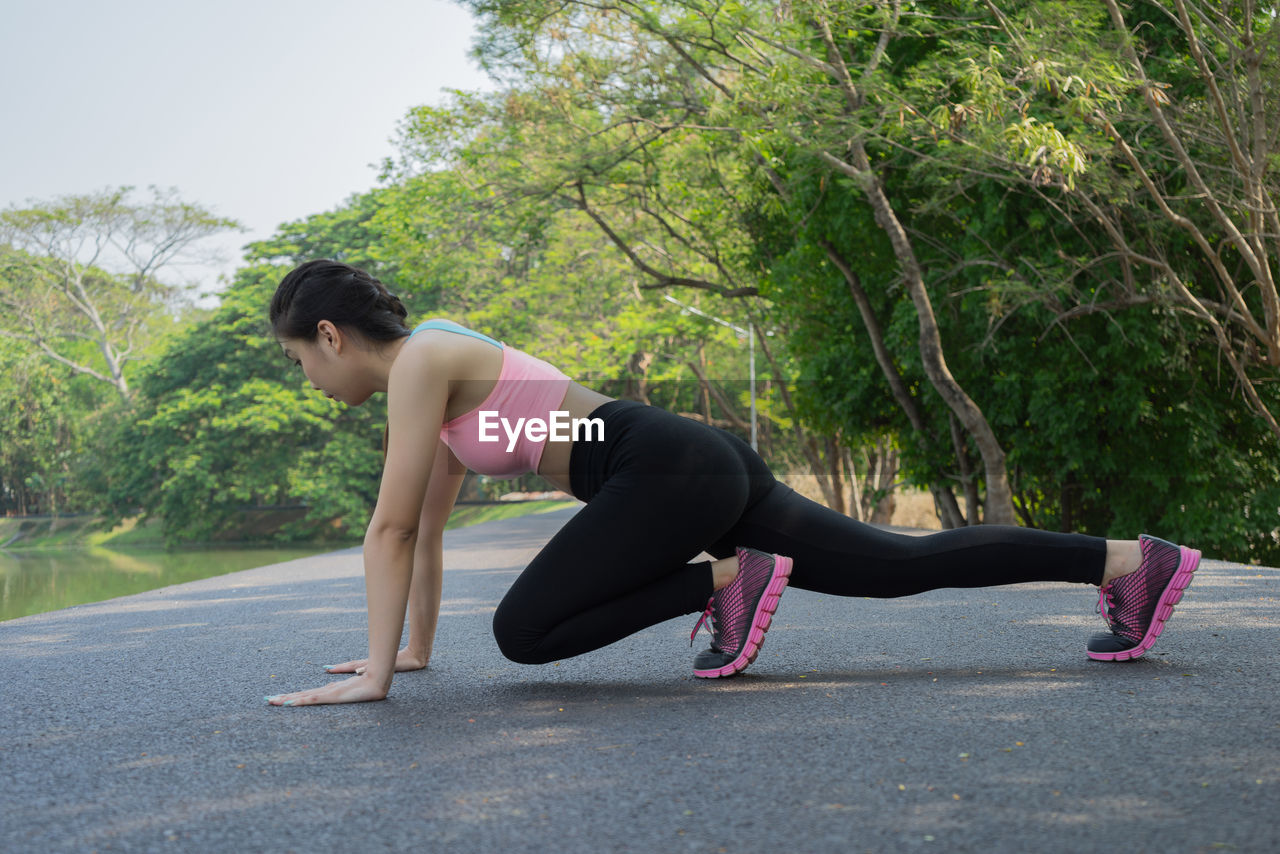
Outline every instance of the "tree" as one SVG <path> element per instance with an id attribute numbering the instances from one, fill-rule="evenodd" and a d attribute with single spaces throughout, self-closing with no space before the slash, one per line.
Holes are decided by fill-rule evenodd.
<path id="1" fill-rule="evenodd" d="M 31 351 L 18 342 L 0 339 L 0 415 L 0 513 L 55 513 L 78 510 L 78 463 L 88 438 L 87 421 L 109 392 L 105 387 Z"/>
<path id="2" fill-rule="evenodd" d="M 638 172 L 668 140 L 692 132 L 738 142 L 742 166 L 750 165 L 784 197 L 811 178 L 864 199 L 886 239 L 915 312 L 920 362 L 929 383 L 980 451 L 988 521 L 1010 521 L 1013 513 L 1004 446 L 981 409 L 956 377 L 954 347 L 945 349 L 936 305 L 941 285 L 963 269 L 993 271 L 979 286 L 994 296 L 996 328 L 1014 307 L 1039 300 L 1056 309 L 1055 325 L 1094 312 L 1166 304 L 1196 316 L 1212 337 L 1244 395 L 1275 435 L 1278 429 L 1255 379 L 1267 380 L 1280 353 L 1280 302 L 1275 291 L 1273 155 L 1278 38 L 1270 5 L 1211 7 L 1186 1 L 1136 4 L 1131 10 L 1085 2 L 860 2 L 718 3 L 699 0 L 527 3 L 472 3 L 486 18 L 481 56 L 529 94 L 518 102 L 525 113 L 539 92 L 545 114 L 560 100 L 597 113 L 603 121 L 565 124 L 598 153 L 583 163 L 598 187 L 614 175 Z M 994 243 L 938 269 L 921 262 L 934 236 L 912 222 L 936 221 L 950 200 L 987 180 L 1038 198 L 1037 220 L 1047 218 L 1076 231 L 1086 248 L 1047 262 L 1017 257 Z M 877 362 L 916 430 L 909 388 L 893 363 L 906 355 L 875 346 Z M 841 273 L 857 272 L 833 241 L 827 257 Z M 673 272 L 649 266 L 656 286 L 673 281 Z M 853 301 L 859 302 L 857 277 L 845 275 Z M 601 140 L 615 141 L 612 160 Z M 1153 33 L 1144 43 L 1128 31 Z M 530 134 L 536 146 L 549 135 Z"/>
<path id="3" fill-rule="evenodd" d="M 693 394 L 660 392 L 665 405 L 710 419 L 710 399 L 716 399 L 726 426 L 743 426 L 741 412 L 749 406 L 747 381 L 712 378 L 704 370 L 706 334 L 695 318 L 680 322 L 669 307 L 645 294 L 661 288 L 682 288 L 682 300 L 753 326 L 768 381 L 756 403 L 790 435 L 773 463 L 790 468 L 790 451 L 801 455 L 807 472 L 833 475 L 818 481 L 832 506 L 845 510 L 839 453 L 822 454 L 820 443 L 795 416 L 787 354 L 775 352 L 765 328 L 781 328 L 767 301 L 755 298 L 757 272 L 741 222 L 761 193 L 742 181 L 740 164 L 714 138 L 657 127 L 618 127 L 613 117 L 576 102 L 591 86 L 571 76 L 495 96 L 460 96 L 451 108 L 417 108 L 405 122 L 400 139 L 401 159 L 387 167 L 404 202 L 393 229 L 418 247 L 410 266 L 438 286 L 456 281 L 466 292 L 464 310 L 501 315 L 504 328 L 515 320 L 498 295 L 528 308 L 513 292 L 539 291 L 538 311 L 523 314 L 521 341 L 532 333 L 565 352 L 560 363 L 584 376 L 625 380 L 613 393 L 648 402 L 649 384 L 665 382 L 683 372 Z M 562 345 L 560 329 L 567 327 L 610 347 L 610 355 Z M 640 57 L 617 76 L 651 74 Z M 461 269 L 459 257 L 491 264 L 485 269 Z M 737 358 L 732 376 L 745 377 L 745 361 Z M 717 356 L 722 378 L 727 369 L 722 348 Z M 621 264 L 603 262 L 604 255 L 614 255 Z M 577 259 L 563 257 L 571 245 Z M 571 285 L 575 299 L 562 298 Z"/>
<path id="4" fill-rule="evenodd" d="M 350 465 L 366 468 L 364 479 L 328 480 L 317 489 L 298 488 L 297 478 L 316 478 L 312 466 L 316 449 L 323 449 L 332 433 L 341 432 L 343 419 L 336 406 L 312 391 L 302 375 L 287 362 L 267 330 L 266 309 L 273 289 L 288 268 L 253 263 L 239 269 L 219 308 L 205 318 L 174 332 L 159 357 L 140 369 L 136 397 L 129 411 L 104 428 L 84 475 L 101 486 L 97 508 L 116 519 L 138 514 L 160 518 L 166 541 L 207 541 L 235 523 L 245 507 L 280 505 L 321 496 L 315 514 L 300 528 L 312 535 L 324 535 L 324 524 L 352 509 L 351 492 L 367 500 L 376 486 L 376 469 L 368 470 L 377 455 L 378 434 L 366 429 L 363 448 L 333 449 L 350 457 Z"/>
<path id="5" fill-rule="evenodd" d="M 33 344 L 46 357 L 113 387 L 124 400 L 131 396 L 125 366 L 139 357 L 140 338 L 151 321 L 178 298 L 184 289 L 162 280 L 161 275 L 191 251 L 201 239 L 240 225 L 178 198 L 175 191 L 153 189 L 150 202 L 131 202 L 132 187 L 124 187 L 92 194 L 67 196 L 24 208 L 10 206 L 0 214 L 0 335 Z M 93 356 L 69 345 L 85 341 L 93 344 Z"/>
<path id="6" fill-rule="evenodd" d="M 785 198 L 790 191 L 784 172 L 804 180 L 815 173 L 849 178 L 835 187 L 863 198 L 889 241 L 918 319 L 917 339 L 927 380 L 974 440 L 983 460 L 986 489 L 985 520 L 997 524 L 1014 522 L 1004 451 L 978 405 L 955 379 L 948 365 L 924 270 L 900 212 L 904 201 L 887 195 L 883 160 L 866 139 L 888 120 L 890 109 L 881 99 L 867 96 L 866 88 L 885 74 L 880 68 L 901 15 L 884 7 L 864 4 L 793 3 L 786 4 L 686 2 L 662 4 L 623 1 L 603 7 L 590 3 L 531 3 L 472 3 L 486 17 L 484 54 L 493 66 L 522 70 L 549 106 L 564 100 L 579 106 L 579 114 L 596 112 L 600 120 L 561 125 L 596 154 L 580 161 L 597 191 L 618 173 L 641 172 L 673 138 L 694 133 L 725 138 L 724 150 L 736 149 L 735 172 L 757 171 Z M 728 271 L 714 248 L 691 240 L 690 220 L 684 219 L 664 242 L 681 242 L 701 255 L 719 282 L 702 275 L 676 275 L 649 264 L 621 238 L 614 240 L 659 287 L 677 284 L 714 290 L 727 295 L 752 294 L 723 283 Z M 578 179 L 579 205 L 606 229 Z M 565 79 L 558 85 L 545 85 L 558 70 Z"/>
<path id="7" fill-rule="evenodd" d="M 921 109 L 921 99 L 907 100 L 908 128 L 967 152 L 972 170 L 998 174 L 1039 201 L 1040 216 L 1059 221 L 1085 239 L 1080 251 L 1062 254 L 1052 266 L 1059 276 L 1011 277 L 1006 290 L 1019 304 L 1039 301 L 1054 310 L 1053 323 L 1062 325 L 1087 315 L 1164 306 L 1192 317 L 1225 361 L 1242 395 L 1278 441 L 1280 423 L 1260 386 L 1272 382 L 1280 365 L 1280 294 L 1277 290 L 1277 180 L 1273 169 L 1280 137 L 1280 33 L 1273 3 L 1212 4 L 1185 0 L 1135 3 L 1127 8 L 1109 0 L 1105 3 L 986 3 L 987 45 L 956 43 L 956 68 L 933 110 Z"/>

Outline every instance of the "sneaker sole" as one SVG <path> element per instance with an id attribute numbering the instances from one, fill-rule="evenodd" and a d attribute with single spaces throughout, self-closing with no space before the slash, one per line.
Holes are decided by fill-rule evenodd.
<path id="1" fill-rule="evenodd" d="M 1139 658 L 1152 647 L 1163 630 L 1165 622 L 1172 616 L 1173 606 L 1179 602 L 1190 583 L 1201 559 L 1201 552 L 1187 547 L 1180 546 L 1181 557 L 1178 569 L 1174 573 L 1158 601 L 1152 620 L 1145 634 L 1138 644 L 1129 649 L 1115 652 L 1099 652 L 1087 651 L 1087 655 L 1092 659 L 1102 661 L 1125 661 Z"/>
<path id="2" fill-rule="evenodd" d="M 765 634 L 770 626 L 772 617 L 776 610 L 782 593 L 788 583 L 793 563 L 791 558 L 778 555 L 773 555 L 776 559 L 771 579 L 756 607 L 747 640 L 738 656 L 727 664 L 717 668 L 701 670 L 695 668 L 693 672 L 697 678 L 719 678 L 733 675 L 745 669 L 755 660 L 764 641 Z"/>

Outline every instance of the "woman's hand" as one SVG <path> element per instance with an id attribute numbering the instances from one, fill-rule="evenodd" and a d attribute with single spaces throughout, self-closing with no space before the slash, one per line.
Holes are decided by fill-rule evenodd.
<path id="1" fill-rule="evenodd" d="M 300 706 L 304 705 L 348 703 L 381 700 L 387 696 L 388 688 L 384 682 L 364 675 L 358 675 L 342 681 L 329 684 L 323 687 L 297 692 L 277 695 L 265 698 L 269 704 L 277 706 Z"/>
<path id="2" fill-rule="evenodd" d="M 429 653 L 412 650 L 407 646 L 398 651 L 395 663 L 394 672 L 403 672 L 423 669 L 428 665 Z M 336 674 L 347 673 L 364 674 L 368 659 L 359 659 L 335 665 L 327 665 L 323 668 L 328 672 Z"/>

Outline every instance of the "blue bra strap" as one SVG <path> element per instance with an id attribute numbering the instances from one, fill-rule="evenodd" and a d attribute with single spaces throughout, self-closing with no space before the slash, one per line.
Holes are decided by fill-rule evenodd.
<path id="1" fill-rule="evenodd" d="M 438 319 L 424 322 L 415 327 L 409 338 L 426 329 L 440 329 L 470 336 L 486 341 L 500 348 L 504 347 L 502 343 L 484 334 L 466 328 L 450 320 Z"/>

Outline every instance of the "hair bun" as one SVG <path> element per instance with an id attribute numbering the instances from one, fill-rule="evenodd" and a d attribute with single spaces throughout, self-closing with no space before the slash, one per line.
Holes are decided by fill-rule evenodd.
<path id="1" fill-rule="evenodd" d="M 391 312 L 403 319 L 407 318 L 408 312 L 406 308 L 398 297 L 388 292 L 387 296 L 389 301 L 388 307 Z"/>
<path id="2" fill-rule="evenodd" d="M 318 322 L 325 320 L 353 330 L 374 343 L 399 340 L 410 334 L 405 305 L 378 280 L 365 271 L 332 259 L 315 259 L 298 265 L 282 279 L 272 298 L 269 313 L 273 334 L 282 339 L 315 340 Z"/>
<path id="3" fill-rule="evenodd" d="M 398 297 L 390 292 L 382 282 L 375 278 L 369 278 L 377 292 L 377 305 L 402 319 L 407 318 L 408 313 L 406 308 Z"/>

